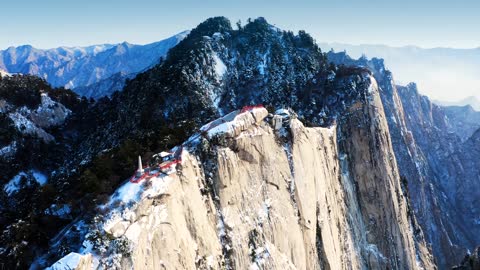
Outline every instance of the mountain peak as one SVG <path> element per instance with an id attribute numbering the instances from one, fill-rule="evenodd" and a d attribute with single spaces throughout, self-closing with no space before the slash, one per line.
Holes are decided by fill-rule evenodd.
<path id="1" fill-rule="evenodd" d="M 187 31 L 174 36 L 151 44 L 141 45 L 135 45 L 126 41 L 115 45 L 107 44 L 94 45 L 83 47 L 70 47 L 64 46 L 47 50 L 36 49 L 30 45 L 24 45 L 17 47 L 12 47 L 0 52 L 0 67 L 8 73 L 18 73 L 36 75 L 45 79 L 55 87 L 62 87 L 78 89 L 78 94 L 97 98 L 110 95 L 113 91 L 122 89 L 126 78 L 130 78 L 158 63 L 161 57 L 165 57 L 168 51 L 185 37 Z M 132 48 L 136 48 L 134 54 L 127 54 Z M 127 74 L 127 76 L 116 76 L 116 74 Z"/>
<path id="2" fill-rule="evenodd" d="M 201 37 L 206 36 L 211 36 L 215 33 L 218 32 L 222 33 L 224 32 L 228 32 L 232 30 L 231 24 L 229 20 L 225 17 L 221 16 L 219 17 L 213 17 L 206 20 L 198 25 L 197 27 L 192 30 L 190 34 L 193 36 L 197 36 Z"/>
<path id="3" fill-rule="evenodd" d="M 28 44 L 23 44 L 25 45 L 21 45 L 17 47 L 18 49 L 23 50 L 29 50 L 33 48 L 33 46 Z"/>
<path id="4" fill-rule="evenodd" d="M 126 41 L 125 41 L 120 44 L 119 45 L 126 47 L 130 47 L 134 46 L 134 45 Z"/>

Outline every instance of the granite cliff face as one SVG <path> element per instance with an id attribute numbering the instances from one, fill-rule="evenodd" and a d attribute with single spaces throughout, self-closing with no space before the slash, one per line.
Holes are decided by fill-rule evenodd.
<path id="1" fill-rule="evenodd" d="M 392 75 L 385 67 L 382 59 L 365 59 L 353 60 L 344 53 L 329 53 L 330 59 L 336 63 L 364 66 L 371 70 L 379 83 L 381 96 L 400 173 L 408 183 L 413 209 L 425 234 L 428 243 L 432 245 L 434 254 L 441 269 L 448 268 L 458 263 L 468 250 L 473 250 L 480 241 L 477 233 L 479 229 L 477 203 L 480 184 L 480 171 L 477 166 L 478 161 L 478 143 L 475 143 L 475 128 L 478 124 L 477 113 L 467 107 L 463 108 L 442 107 L 434 104 L 425 96 L 420 95 L 414 82 L 403 87 L 396 85 Z"/>
<path id="2" fill-rule="evenodd" d="M 121 190 L 140 185 L 139 200 L 106 213 L 96 224 L 104 224 L 100 232 L 116 239 L 128 239 L 129 250 L 120 255 L 117 248 L 96 249 L 95 240 L 87 241 L 83 253 L 95 255 L 91 265 L 78 265 L 77 269 L 89 269 L 93 267 L 148 269 L 158 268 L 177 269 L 435 269 L 433 259 L 416 224 L 415 217 L 408 211 L 409 203 L 402 187 L 383 108 L 375 80 L 367 76 L 370 84 L 363 98 L 348 106 L 335 125 L 328 128 L 307 128 L 293 115 L 281 125 L 276 124 L 280 116 L 267 117 L 266 109 L 256 109 L 238 114 L 232 121 L 231 132 L 210 134 L 205 137 L 196 134 L 183 147 L 182 168 L 177 174 L 151 179 L 152 183 L 138 184 L 127 183 Z"/>

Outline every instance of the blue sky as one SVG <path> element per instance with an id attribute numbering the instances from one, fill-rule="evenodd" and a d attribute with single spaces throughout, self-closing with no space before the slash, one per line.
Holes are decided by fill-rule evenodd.
<path id="1" fill-rule="evenodd" d="M 186 29 L 191 29 L 208 17 L 222 15 L 230 18 L 233 23 L 240 19 L 245 22 L 247 18 L 264 17 L 271 23 L 281 28 L 295 31 L 303 29 L 312 34 L 317 41 L 326 42 L 341 42 L 355 44 L 365 43 L 383 44 L 396 46 L 413 45 L 424 47 L 442 47 L 471 48 L 480 46 L 480 1 L 468 0 L 435 1 L 431 0 L 364 1 L 354 0 L 305 1 L 267 0 L 224 1 L 202 0 L 172 0 L 168 1 L 138 0 L 84 0 L 80 1 L 62 0 L 23 0 L 1 2 L 0 49 L 25 44 L 29 44 L 40 48 L 107 43 L 116 43 L 124 41 L 142 44 L 160 40 Z"/>

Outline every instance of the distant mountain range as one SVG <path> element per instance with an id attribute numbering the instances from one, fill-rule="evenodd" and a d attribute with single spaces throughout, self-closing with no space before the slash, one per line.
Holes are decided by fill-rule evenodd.
<path id="1" fill-rule="evenodd" d="M 384 45 L 372 45 L 366 44 L 354 45 L 339 43 L 320 43 L 320 47 L 325 51 L 333 50 L 337 52 L 346 50 L 349 55 L 354 58 L 358 58 L 364 55 L 370 58 L 375 57 L 384 59 L 388 69 L 392 71 L 395 75 L 395 80 L 399 83 L 405 85 L 409 82 L 415 82 L 425 95 L 437 100 L 448 101 L 450 102 L 471 96 L 475 96 L 480 99 L 480 63 L 480 48 L 470 49 L 438 48 L 426 49 L 414 46 L 396 47 L 392 47 Z M 478 110 L 480 108 L 473 103 L 470 103 L 458 102 L 458 104 L 469 104 Z M 442 104 L 447 104 L 447 102 L 438 102 Z M 471 102 L 476 102 L 472 98 Z"/>
<path id="2" fill-rule="evenodd" d="M 461 106 L 461 107 L 469 105 L 475 110 L 478 111 L 480 111 L 480 101 L 477 97 L 473 96 L 469 96 L 471 97 L 468 97 L 459 101 L 453 102 L 443 101 L 437 100 L 433 100 L 434 103 L 444 106 Z"/>
<path id="3" fill-rule="evenodd" d="M 174 46 L 190 32 L 185 31 L 166 39 L 146 45 L 137 45 L 126 42 L 118 44 L 104 44 L 85 47 L 62 47 L 43 50 L 27 45 L 0 50 L 0 70 L 9 73 L 19 73 L 35 75 L 45 79 L 54 87 L 63 87 L 71 89 L 80 95 L 97 99 L 101 97 L 111 95 L 114 91 L 122 89 L 125 84 L 125 80 L 135 77 L 138 73 L 146 70 L 159 62 L 161 57 L 165 57 L 168 50 Z M 435 100 L 437 104 L 446 105 L 470 105 L 476 110 L 480 110 L 479 93 L 480 78 L 476 75 L 480 73 L 480 49 L 459 49 L 443 48 L 425 49 L 413 46 L 399 47 L 392 47 L 384 45 L 353 45 L 338 43 L 318 43 L 324 52 L 332 49 L 337 52 L 345 50 L 355 59 L 363 56 L 384 58 L 388 68 L 394 72 L 396 81 L 404 85 L 411 81 L 416 82 L 423 93 Z M 457 102 L 453 101 L 470 96 Z"/>
<path id="4" fill-rule="evenodd" d="M 126 78 L 130 78 L 156 64 L 165 56 L 169 49 L 178 44 L 190 31 L 185 31 L 166 39 L 146 45 L 137 45 L 128 43 L 95 45 L 86 47 L 62 47 L 44 50 L 35 48 L 29 45 L 9 48 L 0 52 L 0 69 L 10 73 L 18 73 L 35 75 L 45 79 L 54 87 L 63 87 L 74 90 L 78 94 L 96 98 L 110 95 L 113 91 L 122 89 Z"/>

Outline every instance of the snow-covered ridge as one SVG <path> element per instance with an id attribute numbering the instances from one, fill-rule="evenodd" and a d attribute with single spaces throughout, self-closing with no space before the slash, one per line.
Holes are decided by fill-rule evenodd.
<path id="1" fill-rule="evenodd" d="M 207 133 L 208 138 L 212 138 L 219 135 L 224 135 L 227 137 L 234 137 L 240 134 L 244 130 L 248 128 L 253 124 L 258 123 L 264 119 L 268 114 L 267 110 L 261 106 L 259 107 L 255 107 L 248 110 L 243 111 L 235 111 L 202 127 L 200 130 Z"/>
<path id="2" fill-rule="evenodd" d="M 96 45 L 85 47 L 62 47 L 44 50 L 27 45 L 16 47 L 11 47 L 0 52 L 0 69 L 4 70 L 5 74 L 12 73 L 19 73 L 35 75 L 44 78 L 48 82 L 55 87 L 66 87 L 74 90 L 79 87 L 86 87 L 107 79 L 117 74 L 130 74 L 130 77 L 158 63 L 161 57 L 164 57 L 170 49 L 183 39 L 190 31 L 185 31 L 169 38 L 149 44 L 143 45 L 130 44 L 126 42 L 112 45 L 108 44 Z M 92 96 L 99 97 L 103 95 L 111 95 L 110 91 L 119 89 L 101 89 L 106 92 L 102 94 L 96 93 Z M 82 93 L 89 93 L 88 89 L 82 89 Z"/>

